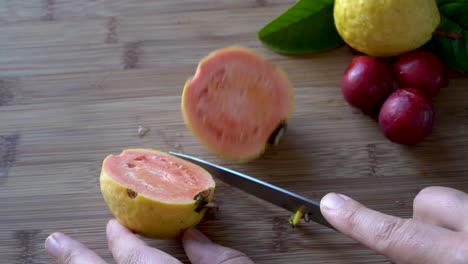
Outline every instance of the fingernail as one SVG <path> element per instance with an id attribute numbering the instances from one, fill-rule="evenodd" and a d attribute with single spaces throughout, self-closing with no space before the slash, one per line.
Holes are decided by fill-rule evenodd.
<path id="1" fill-rule="evenodd" d="M 344 202 L 345 201 L 343 196 L 339 194 L 334 193 L 330 193 L 323 197 L 321 201 L 322 206 L 323 206 L 328 209 L 335 210 L 339 208 Z"/>
<path id="2" fill-rule="evenodd" d="M 194 228 L 189 228 L 191 229 L 186 230 L 185 238 L 188 239 L 192 240 L 196 240 L 197 242 L 205 244 L 212 243 L 210 239 L 208 238 L 202 233 L 196 229 Z"/>
<path id="3" fill-rule="evenodd" d="M 49 254 L 53 257 L 57 259 L 60 255 L 61 247 L 58 237 L 58 234 L 52 234 L 46 239 L 45 244 L 46 249 Z"/>

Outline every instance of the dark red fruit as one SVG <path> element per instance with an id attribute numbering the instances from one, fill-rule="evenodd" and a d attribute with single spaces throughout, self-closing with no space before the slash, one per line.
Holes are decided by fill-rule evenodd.
<path id="1" fill-rule="evenodd" d="M 413 50 L 399 56 L 392 67 L 393 75 L 396 81 L 400 87 L 410 87 L 419 90 L 429 98 L 431 98 L 437 95 L 442 87 L 448 86 L 449 81 L 445 67 L 442 61 L 434 54 L 428 51 L 422 50 Z"/>
<path id="2" fill-rule="evenodd" d="M 431 133 L 435 116 L 434 108 L 430 100 L 419 91 L 414 89 L 407 89 L 401 89 L 396 91 L 387 98 L 380 109 L 378 121 L 381 128 L 388 139 L 396 143 L 404 145 L 415 145 L 421 142 Z"/>
<path id="3" fill-rule="evenodd" d="M 390 95 L 393 89 L 393 81 L 390 69 L 382 62 L 370 56 L 358 56 L 353 59 L 343 75 L 341 85 L 341 90 L 345 100 L 351 105 L 366 112 L 374 110 L 376 107 L 384 101 L 386 97 Z"/>

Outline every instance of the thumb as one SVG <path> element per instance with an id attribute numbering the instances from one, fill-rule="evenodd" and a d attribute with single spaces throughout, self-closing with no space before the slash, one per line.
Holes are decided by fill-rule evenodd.
<path id="1" fill-rule="evenodd" d="M 345 235 L 358 242 L 379 253 L 384 255 L 391 260 L 397 263 L 459 263 L 460 252 L 457 250 L 463 239 L 459 234 L 453 231 L 412 219 L 405 219 L 385 214 L 369 209 L 345 195 L 330 193 L 323 197 L 320 204 L 322 213 L 327 220 L 337 229 Z"/>
<path id="2" fill-rule="evenodd" d="M 199 231 L 194 228 L 190 228 L 184 232 L 182 240 L 184 248 L 189 259 L 192 264 L 202 264 L 206 263 L 219 264 L 253 264 L 252 260 L 251 260 L 243 253 L 239 251 L 216 244 L 215 244 Z"/>

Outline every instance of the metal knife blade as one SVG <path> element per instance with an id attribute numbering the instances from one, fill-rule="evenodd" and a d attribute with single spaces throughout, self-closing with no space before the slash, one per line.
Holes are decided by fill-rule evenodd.
<path id="1" fill-rule="evenodd" d="M 291 192 L 274 185 L 233 170 L 205 161 L 201 159 L 184 154 L 173 152 L 169 154 L 179 157 L 202 167 L 217 178 L 230 185 L 268 202 L 295 213 L 300 209 L 304 215 L 308 214 L 307 218 L 326 227 L 336 230 L 323 216 L 320 210 L 320 203 L 316 201 L 307 198 Z"/>

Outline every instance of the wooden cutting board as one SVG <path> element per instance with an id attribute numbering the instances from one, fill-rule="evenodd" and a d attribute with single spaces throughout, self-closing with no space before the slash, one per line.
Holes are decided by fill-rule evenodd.
<path id="1" fill-rule="evenodd" d="M 112 216 L 101 197 L 98 182 L 102 159 L 108 154 L 132 147 L 148 147 L 191 154 L 241 171 L 316 200 L 331 191 L 342 192 L 377 210 L 402 217 L 411 217 L 413 197 L 425 186 L 442 185 L 468 191 L 468 79 L 455 79 L 433 100 L 438 112 L 434 133 L 422 144 L 409 149 L 386 141 L 375 122 L 349 107 L 343 100 L 339 88 L 340 78 L 352 55 L 346 46 L 309 57 L 289 57 L 276 54 L 263 47 L 255 37 L 258 30 L 289 7 L 294 1 L 266 0 L 211 1 L 89 0 L 78 1 L 64 0 L 27 1 L 10 0 L 0 2 L 0 252 L 2 263 L 52 263 L 43 248 L 44 239 L 53 231 L 61 231 L 82 242 L 108 260 L 112 260 L 106 244 L 105 225 Z M 282 67 L 290 77 L 295 89 L 295 108 L 288 132 L 280 145 L 258 160 L 247 164 L 239 164 L 220 159 L 199 143 L 185 127 L 180 110 L 180 97 L 185 80 L 193 74 L 199 59 L 215 49 L 234 44 L 243 45 L 254 49 Z M 218 182 L 216 199 L 220 206 L 219 211 L 209 214 L 198 228 L 217 243 L 243 251 L 257 263 L 390 263 L 385 258 L 339 234 L 313 223 L 301 224 L 295 229 L 288 224 L 289 213 L 222 183 Z M 179 241 L 146 240 L 149 244 L 167 252 L 188 263 Z M 143 138 L 138 135 L 139 126 L 150 129 Z"/>

